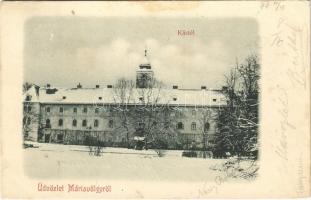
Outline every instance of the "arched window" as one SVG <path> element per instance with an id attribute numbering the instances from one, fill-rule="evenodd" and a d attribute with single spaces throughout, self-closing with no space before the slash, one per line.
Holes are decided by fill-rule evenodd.
<path id="1" fill-rule="evenodd" d="M 210 125 L 207 121 L 204 125 L 204 132 L 207 132 L 209 130 L 210 126 Z"/>
<path id="2" fill-rule="evenodd" d="M 99 108 L 95 108 L 95 113 L 99 113 Z"/>
<path id="3" fill-rule="evenodd" d="M 98 120 L 96 120 L 98 119 L 94 120 L 94 127 L 98 127 Z"/>
<path id="4" fill-rule="evenodd" d="M 63 113 L 63 107 L 60 107 L 59 110 L 60 113 Z"/>
<path id="5" fill-rule="evenodd" d="M 191 130 L 196 130 L 196 124 L 197 123 L 193 122 L 191 124 Z"/>
<path id="6" fill-rule="evenodd" d="M 83 120 L 82 122 L 82 126 L 85 127 L 87 126 L 87 120 Z"/>
<path id="7" fill-rule="evenodd" d="M 114 124 L 113 120 L 109 120 L 108 126 L 110 127 L 108 128 L 113 128 Z"/>
<path id="8" fill-rule="evenodd" d="M 51 128 L 50 119 L 46 119 L 46 128 Z"/>
<path id="9" fill-rule="evenodd" d="M 27 119 L 27 125 L 30 125 L 31 123 L 31 118 L 29 116 Z"/>
<path id="10" fill-rule="evenodd" d="M 72 126 L 75 127 L 77 126 L 77 120 L 75 118 L 72 122 Z"/>
<path id="11" fill-rule="evenodd" d="M 58 124 L 59 126 L 63 126 L 63 119 L 59 119 Z"/>
<path id="12" fill-rule="evenodd" d="M 177 125 L 177 129 L 184 129 L 184 126 L 182 122 L 178 122 Z"/>

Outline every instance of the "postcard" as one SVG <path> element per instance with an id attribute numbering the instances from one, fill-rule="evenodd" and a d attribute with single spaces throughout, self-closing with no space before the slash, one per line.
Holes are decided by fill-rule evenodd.
<path id="1" fill-rule="evenodd" d="M 139 198 L 289 198 L 310 196 L 310 8 L 310 1 L 188 1 L 184 2 L 166 1 L 138 2 L 134 1 L 106 2 L 1 2 L 1 153 L 1 194 L 3 198 L 50 199 L 84 198 L 88 199 Z"/>

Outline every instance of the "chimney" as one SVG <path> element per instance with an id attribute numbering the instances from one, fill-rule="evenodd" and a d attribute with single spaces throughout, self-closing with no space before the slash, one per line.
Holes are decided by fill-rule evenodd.
<path id="1" fill-rule="evenodd" d="M 82 88 L 82 84 L 81 86 L 80 82 L 77 86 L 77 88 Z"/>
<path id="2" fill-rule="evenodd" d="M 173 89 L 178 89 L 178 86 L 177 85 L 173 85 Z"/>
<path id="3" fill-rule="evenodd" d="M 222 89 L 222 91 L 227 91 L 228 89 L 228 87 L 227 86 L 223 86 Z"/>
<path id="4" fill-rule="evenodd" d="M 206 86 L 201 86 L 202 91 L 203 90 L 206 90 Z"/>
<path id="5" fill-rule="evenodd" d="M 99 88 L 101 86 L 97 85 L 96 84 L 96 88 Z"/>
<path id="6" fill-rule="evenodd" d="M 39 91 L 40 87 L 39 86 L 35 86 L 36 95 L 39 96 Z"/>
<path id="7" fill-rule="evenodd" d="M 107 85 L 107 88 L 112 88 L 112 85 Z"/>
<path id="8" fill-rule="evenodd" d="M 66 99 L 66 96 L 63 96 L 62 99 Z"/>

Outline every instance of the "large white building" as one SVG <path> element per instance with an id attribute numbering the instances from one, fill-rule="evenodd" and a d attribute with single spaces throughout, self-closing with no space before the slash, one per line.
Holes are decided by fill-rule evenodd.
<path id="1" fill-rule="evenodd" d="M 80 83 L 74 88 L 56 88 L 48 84 L 42 87 L 33 85 L 25 94 L 24 109 L 24 138 L 30 140 L 42 142 L 50 142 L 72 144 L 85 144 L 88 137 L 95 138 L 107 146 L 119 146 L 134 145 L 135 141 L 134 138 L 143 137 L 150 141 L 155 141 L 155 137 L 160 137 L 164 140 L 169 140 L 168 148 L 188 148 L 189 144 L 195 144 L 199 147 L 210 143 L 217 130 L 215 119 L 217 116 L 217 110 L 221 107 L 226 106 L 226 100 L 222 90 L 213 90 L 203 86 L 197 89 L 183 89 L 175 85 L 171 87 L 155 87 L 153 83 L 154 77 L 154 73 L 145 51 L 144 60 L 136 72 L 136 82 L 132 88 L 125 92 L 116 85 L 109 85 L 105 86 L 97 85 L 92 88 L 84 88 Z"/>

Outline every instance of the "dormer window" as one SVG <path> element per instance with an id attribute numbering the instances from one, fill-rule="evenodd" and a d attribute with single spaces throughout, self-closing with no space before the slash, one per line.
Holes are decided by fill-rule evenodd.
<path id="1" fill-rule="evenodd" d="M 216 102 L 217 100 L 218 99 L 213 99 L 213 102 Z"/>
<path id="2" fill-rule="evenodd" d="M 29 95 L 26 96 L 26 101 L 31 101 L 31 96 Z"/>
<path id="3" fill-rule="evenodd" d="M 98 97 L 99 100 L 102 100 L 102 97 Z"/>
<path id="4" fill-rule="evenodd" d="M 139 100 L 142 101 L 143 101 L 143 97 L 139 97 Z"/>
<path id="5" fill-rule="evenodd" d="M 177 98 L 175 97 L 174 96 L 173 101 L 177 101 Z"/>

